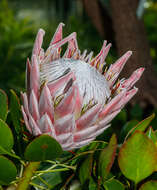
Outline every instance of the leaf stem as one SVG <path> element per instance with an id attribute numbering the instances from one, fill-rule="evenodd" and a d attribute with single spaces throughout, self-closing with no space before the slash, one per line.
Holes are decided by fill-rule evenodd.
<path id="1" fill-rule="evenodd" d="M 28 187 L 30 183 L 32 177 L 34 173 L 38 167 L 40 163 L 41 162 L 30 162 L 25 168 L 25 170 L 21 179 L 20 180 L 16 190 L 27 190 Z"/>

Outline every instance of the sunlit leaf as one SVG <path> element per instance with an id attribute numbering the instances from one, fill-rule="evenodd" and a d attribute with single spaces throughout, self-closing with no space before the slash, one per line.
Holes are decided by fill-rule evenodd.
<path id="1" fill-rule="evenodd" d="M 140 131 L 136 131 L 122 146 L 119 153 L 118 160 L 119 166 L 123 174 L 128 178 L 136 183 L 140 182 L 143 179 L 147 177 L 155 171 L 155 168 L 157 164 L 157 150 L 155 145 L 144 133 Z"/>
<path id="2" fill-rule="evenodd" d="M 149 181 L 145 183 L 141 186 L 139 190 L 157 190 L 157 181 L 153 180 Z"/>

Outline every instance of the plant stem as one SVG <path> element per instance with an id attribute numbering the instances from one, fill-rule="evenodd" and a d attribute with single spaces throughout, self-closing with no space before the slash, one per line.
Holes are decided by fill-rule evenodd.
<path id="1" fill-rule="evenodd" d="M 32 177 L 34 173 L 38 167 L 40 163 L 41 162 L 30 162 L 26 167 L 22 177 L 20 180 L 16 190 L 27 190 L 28 187 L 30 183 Z"/>

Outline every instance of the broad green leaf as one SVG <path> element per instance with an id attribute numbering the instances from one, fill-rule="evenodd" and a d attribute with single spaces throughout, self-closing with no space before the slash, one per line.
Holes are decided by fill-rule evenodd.
<path id="1" fill-rule="evenodd" d="M 8 99 L 6 93 L 2 90 L 0 88 L 0 119 L 4 120 L 5 121 L 7 117 L 8 111 Z"/>
<path id="2" fill-rule="evenodd" d="M 0 185 L 6 185 L 8 184 L 14 180 L 15 180 L 17 174 L 17 170 L 15 166 L 12 161 L 11 161 L 5 157 L 1 155 L 0 156 Z"/>
<path id="3" fill-rule="evenodd" d="M 13 90 L 11 90 L 10 105 L 10 110 L 11 118 L 13 122 L 13 124 L 15 128 L 17 134 L 20 135 L 21 133 L 21 125 L 20 121 L 22 117 L 21 112 L 20 102 L 19 99 L 16 94 Z"/>
<path id="4" fill-rule="evenodd" d="M 8 126 L 4 121 L 0 119 L 0 148 L 1 146 L 0 150 L 0 154 L 7 154 L 5 153 L 7 152 L 3 151 L 3 149 L 7 151 L 10 152 L 12 148 L 14 143 L 13 136 L 11 130 Z"/>
<path id="5" fill-rule="evenodd" d="M 119 181 L 113 178 L 109 180 L 105 182 L 104 181 L 103 187 L 104 185 L 105 190 L 125 190 L 124 185 Z"/>
<path id="6" fill-rule="evenodd" d="M 126 136 L 130 130 L 136 126 L 139 122 L 136 120 L 132 120 L 128 122 L 123 126 L 123 127 L 120 134 L 120 138 L 121 142 L 123 142 Z"/>
<path id="7" fill-rule="evenodd" d="M 149 181 L 145 183 L 141 186 L 139 190 L 157 190 L 157 181 L 153 180 Z"/>
<path id="8" fill-rule="evenodd" d="M 54 139 L 50 136 L 45 134 L 36 138 L 27 146 L 24 154 L 26 159 L 26 160 L 33 161 L 37 161 L 52 160 L 58 158 L 62 153 L 62 149 L 59 143 Z"/>
<path id="9" fill-rule="evenodd" d="M 83 184 L 90 178 L 92 170 L 93 156 L 93 154 L 90 154 L 83 162 L 80 167 L 79 172 L 79 177 L 81 184 Z"/>
<path id="10" fill-rule="evenodd" d="M 123 174 L 128 178 L 136 183 L 140 182 L 142 180 L 147 177 L 154 172 L 156 168 L 155 167 L 157 164 L 157 150 L 155 145 L 144 133 L 140 131 L 137 131 L 126 141 L 125 142 L 120 149 L 119 155 L 118 156 L 118 160 L 119 166 Z"/>
<path id="11" fill-rule="evenodd" d="M 149 125 L 155 116 L 154 112 L 153 114 L 142 121 L 137 124 L 134 128 L 130 130 L 125 139 L 127 139 L 127 138 L 129 135 L 134 133 L 134 132 L 138 130 L 139 131 L 145 131 L 148 126 L 149 128 Z"/>
<path id="12" fill-rule="evenodd" d="M 157 146 L 157 137 L 152 127 L 150 127 L 146 132 L 145 134 L 153 141 L 156 146 Z"/>
<path id="13" fill-rule="evenodd" d="M 108 174 L 109 173 L 114 161 L 116 153 L 117 143 L 116 135 L 114 134 L 113 134 L 109 142 L 108 146 L 101 151 L 99 159 L 98 167 L 98 171 L 99 175 L 103 180 L 106 179 L 106 178 Z"/>

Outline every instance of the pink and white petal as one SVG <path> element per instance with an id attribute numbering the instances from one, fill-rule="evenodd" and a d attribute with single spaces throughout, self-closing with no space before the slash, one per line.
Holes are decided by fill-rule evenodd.
<path id="1" fill-rule="evenodd" d="M 72 72 L 68 72 L 67 74 L 52 82 L 47 84 L 51 94 L 52 98 L 54 98 L 56 93 L 58 90 L 59 89 L 62 87 L 64 87 L 68 80 L 69 81 L 71 79 L 75 80 L 76 79 L 74 73 Z"/>
<path id="2" fill-rule="evenodd" d="M 35 121 L 34 120 L 32 116 L 31 115 L 30 113 L 29 118 L 29 123 L 32 130 L 32 134 L 35 136 L 41 135 L 42 133 L 39 128 L 39 127 Z"/>
<path id="3" fill-rule="evenodd" d="M 132 51 L 129 51 L 127 52 L 119 59 L 112 65 L 110 66 L 106 74 L 105 75 L 106 78 L 109 82 L 110 87 L 112 87 L 115 82 L 117 79 L 125 64 L 132 54 Z"/>
<path id="4" fill-rule="evenodd" d="M 99 115 L 99 119 L 103 119 L 104 117 L 110 113 L 111 113 L 116 109 L 114 109 L 119 102 L 120 100 L 124 98 L 126 94 L 126 90 L 125 89 L 122 91 L 116 96 L 106 105 L 105 106 L 102 110 Z"/>
<path id="5" fill-rule="evenodd" d="M 41 48 L 39 53 L 39 57 L 40 63 L 44 60 L 45 54 L 45 53 L 43 48 Z"/>
<path id="6" fill-rule="evenodd" d="M 92 60 L 90 64 L 93 66 L 94 66 L 98 69 L 99 68 L 99 64 L 104 63 L 104 61 L 108 53 L 111 46 L 111 44 L 108 44 L 106 47 L 107 41 L 104 41 L 103 47 L 102 48 L 99 54 Z"/>
<path id="7" fill-rule="evenodd" d="M 80 60 L 84 60 L 86 56 L 87 52 L 87 50 L 84 50 L 81 56 L 80 55 Z"/>
<path id="8" fill-rule="evenodd" d="M 110 124 L 107 125 L 102 128 L 98 129 L 95 133 L 96 134 L 93 133 L 90 137 L 90 138 L 94 138 L 94 139 L 101 134 L 108 128 L 112 125 Z"/>
<path id="9" fill-rule="evenodd" d="M 21 109 L 25 123 L 27 129 L 30 133 L 31 134 L 32 134 L 32 130 L 29 123 L 27 116 L 23 107 L 22 105 L 21 108 Z"/>
<path id="10" fill-rule="evenodd" d="M 37 60 L 37 57 L 34 55 L 33 54 L 32 61 L 32 65 L 30 73 L 30 90 L 34 89 L 33 90 L 34 92 L 36 97 L 38 98 L 39 94 L 39 90 L 40 80 L 39 82 L 40 78 L 39 69 L 39 64 Z"/>
<path id="11" fill-rule="evenodd" d="M 62 145 L 63 144 L 67 144 L 67 142 L 68 142 L 71 137 L 72 139 L 72 133 L 64 133 L 66 134 L 61 134 L 56 137 L 57 141 Z"/>
<path id="12" fill-rule="evenodd" d="M 29 110 L 28 101 L 27 94 L 25 93 L 21 93 L 21 98 L 23 103 L 24 111 L 25 111 L 27 116 L 29 115 Z"/>
<path id="13" fill-rule="evenodd" d="M 68 141 L 62 144 L 61 143 L 62 149 L 65 151 L 74 149 L 71 147 L 73 146 L 72 137 L 70 142 L 68 138 Z"/>
<path id="14" fill-rule="evenodd" d="M 132 90 L 128 91 L 127 92 L 125 95 L 113 109 L 113 111 L 120 109 L 122 109 L 130 100 L 137 92 L 139 90 L 137 88 L 133 88 L 135 89 L 130 89 Z"/>
<path id="15" fill-rule="evenodd" d="M 43 29 L 39 29 L 38 34 L 37 33 L 36 39 L 34 45 L 32 56 L 34 55 L 38 56 L 39 55 L 43 40 L 43 36 L 45 35 L 45 31 Z"/>
<path id="16" fill-rule="evenodd" d="M 80 95 L 78 86 L 76 86 L 76 98 L 75 102 L 76 100 L 75 107 L 75 120 L 77 120 L 80 116 L 82 108 L 83 102 L 83 97 Z"/>
<path id="17" fill-rule="evenodd" d="M 65 147 L 64 150 L 70 150 L 82 147 L 82 146 L 86 146 L 87 145 L 96 138 L 88 138 L 90 139 L 86 139 L 80 142 L 78 142 L 72 143 L 74 144 L 68 147 Z"/>
<path id="18" fill-rule="evenodd" d="M 90 52 L 84 59 L 84 61 L 88 63 L 89 65 L 93 56 L 93 52 Z"/>
<path id="19" fill-rule="evenodd" d="M 75 40 L 76 38 L 76 32 L 74 32 L 68 36 L 60 41 L 57 42 L 48 48 L 59 48 L 66 43 L 73 39 Z"/>
<path id="20" fill-rule="evenodd" d="M 145 69 L 144 68 L 140 68 L 135 71 L 133 73 L 130 77 L 130 78 L 126 80 L 121 84 L 121 88 L 126 88 L 127 90 L 131 89 L 136 82 L 140 79 Z"/>
<path id="21" fill-rule="evenodd" d="M 96 57 L 91 60 L 90 65 L 92 66 L 96 66 L 97 59 L 98 60 L 99 60 L 103 53 L 105 49 L 107 42 L 108 41 L 104 41 L 102 48 L 100 52 Z"/>
<path id="22" fill-rule="evenodd" d="M 49 118 L 48 114 L 44 114 L 39 121 L 40 131 L 43 133 L 49 134 L 50 135 L 54 138 L 56 139 L 55 129 L 54 128 L 53 123 L 52 123 L 50 118 Z"/>
<path id="23" fill-rule="evenodd" d="M 75 133 L 73 138 L 74 142 L 80 142 L 86 139 L 93 138 L 95 138 L 99 133 L 100 135 L 100 131 L 102 132 L 109 126 L 104 126 L 100 128 L 99 125 L 93 125 L 93 126 L 86 128 Z"/>
<path id="24" fill-rule="evenodd" d="M 76 101 L 76 89 L 75 85 L 73 85 L 64 96 L 64 97 L 55 109 L 55 113 L 57 117 L 62 117 L 68 114 L 70 114 L 74 113 L 75 109 Z"/>
<path id="25" fill-rule="evenodd" d="M 81 54 L 79 49 L 76 49 L 76 50 L 72 56 L 71 59 L 80 60 L 80 54 Z"/>
<path id="26" fill-rule="evenodd" d="M 76 37 L 75 38 L 70 40 L 68 43 L 68 47 L 63 57 L 66 58 L 71 58 L 75 51 L 79 49 L 78 48 Z"/>
<path id="27" fill-rule="evenodd" d="M 117 110 L 113 112 L 108 115 L 104 116 L 106 117 L 104 118 L 101 120 L 100 120 L 98 124 L 97 124 L 99 129 L 102 128 L 112 121 L 113 117 L 114 118 L 120 113 L 121 109 Z"/>
<path id="28" fill-rule="evenodd" d="M 55 126 L 54 124 L 55 131 L 57 136 L 61 134 L 72 133 L 75 129 L 76 128 L 75 123 L 75 119 L 73 114 L 69 114 L 55 121 Z"/>
<path id="29" fill-rule="evenodd" d="M 99 104 L 97 104 L 91 108 L 83 114 L 80 118 L 76 120 L 76 123 L 77 131 L 79 131 L 85 128 L 87 128 L 94 124 L 95 123 L 97 119 L 102 106 Z"/>
<path id="30" fill-rule="evenodd" d="M 37 99 L 33 90 L 32 89 L 30 96 L 29 105 L 29 109 L 30 113 L 36 122 L 40 117 L 39 114 L 38 103 Z"/>
<path id="31" fill-rule="evenodd" d="M 50 46 L 62 40 L 62 31 L 64 24 L 65 23 L 60 23 L 52 39 L 50 43 Z"/>
<path id="32" fill-rule="evenodd" d="M 47 114 L 51 120 L 52 123 L 54 123 L 54 110 L 53 103 L 52 99 L 51 94 L 48 87 L 47 88 L 47 84 L 45 84 L 42 90 L 41 95 L 39 101 L 39 109 L 40 117 L 42 117 L 46 112 Z"/>

